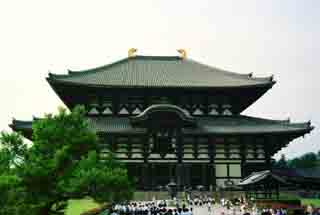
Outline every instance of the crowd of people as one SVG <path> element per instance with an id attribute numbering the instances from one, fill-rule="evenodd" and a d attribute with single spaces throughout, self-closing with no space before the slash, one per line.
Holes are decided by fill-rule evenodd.
<path id="1" fill-rule="evenodd" d="M 184 201 L 180 201 L 176 199 L 172 200 L 137 201 L 124 204 L 119 204 L 113 205 L 108 214 L 113 215 L 194 215 L 194 209 L 198 210 L 200 208 L 203 214 L 207 210 L 207 214 L 212 215 L 216 214 L 223 215 L 288 215 L 287 209 L 283 208 L 258 208 L 255 204 L 251 204 L 242 197 L 238 198 L 230 199 L 221 198 L 220 201 L 215 201 L 215 198 L 205 197 L 192 198 L 194 199 L 188 198 Z M 309 206 L 304 209 L 290 214 L 297 215 L 320 215 L 320 209 L 316 209 L 310 206 Z M 199 213 L 195 215 L 200 215 Z"/>
<path id="2" fill-rule="evenodd" d="M 184 204 L 180 205 L 178 201 L 177 202 L 176 200 L 174 205 L 168 205 L 168 201 L 166 200 L 160 200 L 162 201 L 138 202 L 131 202 L 127 204 L 117 204 L 112 207 L 111 211 L 111 215 L 193 215 L 193 208 Z"/>

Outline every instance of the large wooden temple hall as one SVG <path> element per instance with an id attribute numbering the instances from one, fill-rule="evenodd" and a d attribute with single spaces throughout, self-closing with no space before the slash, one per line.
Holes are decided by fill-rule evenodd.
<path id="1" fill-rule="evenodd" d="M 159 186 L 166 186 L 171 180 L 177 184 L 179 189 L 190 187 L 194 189 L 200 185 L 207 189 L 221 188 L 235 184 L 254 171 L 266 170 L 270 168 L 272 156 L 282 148 L 286 146 L 293 140 L 310 132 L 313 128 L 310 122 L 292 123 L 288 120 L 273 120 L 242 115 L 241 113 L 269 90 L 276 83 L 272 77 L 261 78 L 255 77 L 251 74 L 240 74 L 223 70 L 189 59 L 184 50 L 179 50 L 180 56 L 140 56 L 134 54 L 135 49 L 130 49 L 128 57 L 113 63 L 96 68 L 80 71 L 68 71 L 68 74 L 49 74 L 47 80 L 54 91 L 71 111 L 76 105 L 81 104 L 86 107 L 89 126 L 100 136 L 102 156 L 112 151 L 118 159 L 126 164 L 130 178 L 135 180 L 137 188 L 141 190 L 155 190 Z M 25 137 L 32 139 L 32 121 L 12 120 L 11 128 L 16 131 L 21 131 Z"/>

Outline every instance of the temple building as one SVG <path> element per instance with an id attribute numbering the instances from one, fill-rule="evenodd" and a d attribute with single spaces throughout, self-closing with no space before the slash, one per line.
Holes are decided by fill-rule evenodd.
<path id="1" fill-rule="evenodd" d="M 159 185 L 164 186 L 173 180 L 179 188 L 203 186 L 206 190 L 233 185 L 253 172 L 270 169 L 272 156 L 282 148 L 287 146 L 291 141 L 308 133 L 313 129 L 310 122 L 292 123 L 288 120 L 280 120 L 264 119 L 240 114 L 269 90 L 276 83 L 272 76 L 263 78 L 253 77 L 252 73 L 242 74 L 227 71 L 188 59 L 184 50 L 180 50 L 181 56 L 144 56 L 134 55 L 134 50 L 130 50 L 128 57 L 113 63 L 99 67 L 82 71 L 68 71 L 68 74 L 48 74 L 47 81 L 55 92 L 71 111 L 78 104 L 85 105 L 87 112 L 86 118 L 91 129 L 100 136 L 102 156 L 112 151 L 118 159 L 126 164 L 130 177 L 136 181 L 137 188 L 143 190 L 155 190 Z M 32 139 L 32 121 L 12 120 L 11 128 L 16 131 L 21 131 L 25 137 Z"/>

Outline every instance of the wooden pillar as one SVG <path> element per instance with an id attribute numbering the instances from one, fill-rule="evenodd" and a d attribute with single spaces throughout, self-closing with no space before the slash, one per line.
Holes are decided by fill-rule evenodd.
<path id="1" fill-rule="evenodd" d="M 257 141 L 255 137 L 253 146 L 254 154 L 254 159 L 258 159 L 258 154 L 257 149 L 258 151 L 257 145 Z"/>
<path id="2" fill-rule="evenodd" d="M 150 189 L 150 180 L 149 175 L 150 175 L 148 171 L 148 163 L 144 163 L 142 166 L 141 176 L 143 184 L 143 189 L 146 190 Z"/>
<path id="3" fill-rule="evenodd" d="M 245 143 L 246 144 L 243 137 L 239 137 L 240 150 L 241 166 L 241 177 L 243 178 L 245 177 L 245 173 L 244 168 L 246 160 L 246 147 Z"/>
<path id="4" fill-rule="evenodd" d="M 188 164 L 188 168 L 187 172 L 188 176 L 188 182 L 187 183 L 188 187 L 191 187 L 192 174 L 191 176 L 192 172 L 191 174 L 191 168 L 192 164 Z"/>
<path id="5" fill-rule="evenodd" d="M 142 145 L 143 143 L 142 147 L 143 155 L 144 163 L 148 163 L 149 151 L 149 146 L 150 148 L 149 143 L 149 139 L 147 134 L 143 139 L 142 137 L 143 142 Z M 149 134 L 149 131 L 148 132 Z"/>
<path id="6" fill-rule="evenodd" d="M 182 163 L 178 163 L 176 166 L 176 179 L 177 189 L 180 190 L 181 190 L 181 188 L 183 184 L 183 165 Z"/>
<path id="7" fill-rule="evenodd" d="M 180 190 L 183 184 L 183 167 L 182 163 L 183 155 L 183 139 L 181 129 L 177 129 L 177 143 L 176 141 L 177 147 L 176 154 L 177 158 L 177 162 L 175 171 L 177 187 Z"/>
<path id="8" fill-rule="evenodd" d="M 214 190 L 216 185 L 215 176 L 215 168 L 214 164 L 210 163 L 208 164 L 207 165 L 207 173 L 208 177 L 207 175 L 208 185 L 208 189 L 209 191 L 211 187 L 213 191 Z"/>
<path id="9" fill-rule="evenodd" d="M 148 135 L 146 135 L 143 139 L 142 137 L 143 142 L 142 145 L 142 153 L 144 162 L 142 166 L 142 173 L 141 177 L 143 178 L 143 184 L 144 190 L 146 190 L 150 189 L 151 185 L 150 175 L 150 170 L 148 161 L 149 151 L 149 144 Z M 149 134 L 149 131 L 148 132 Z"/>
<path id="10" fill-rule="evenodd" d="M 119 111 L 119 100 L 120 96 L 118 95 L 113 94 L 112 97 L 112 102 L 113 100 L 112 105 L 112 109 L 113 115 L 118 115 Z"/>
<path id="11" fill-rule="evenodd" d="M 182 163 L 183 153 L 183 141 L 181 129 L 177 129 L 177 160 L 180 165 Z"/>
<path id="12" fill-rule="evenodd" d="M 214 191 L 216 186 L 215 173 L 215 165 L 214 161 L 216 153 L 216 145 L 215 138 L 213 137 L 209 137 L 208 140 L 208 146 L 209 160 L 209 164 L 207 165 L 208 179 L 208 188 L 210 188 L 211 186 Z"/>
<path id="13" fill-rule="evenodd" d="M 208 186 L 207 179 L 206 168 L 206 164 L 201 164 L 201 172 L 202 184 L 205 188 L 206 190 Z"/>
<path id="14" fill-rule="evenodd" d="M 275 141 L 274 138 L 270 137 L 266 137 L 268 138 L 265 138 L 264 147 L 265 157 L 266 169 L 270 170 L 271 168 L 271 146 L 272 148 L 275 144 L 272 142 Z"/>
<path id="15" fill-rule="evenodd" d="M 193 149 L 193 155 L 195 159 L 197 159 L 199 154 L 198 152 L 200 151 L 198 150 L 199 148 L 198 138 L 194 138 Z"/>
<path id="16" fill-rule="evenodd" d="M 155 171 L 155 166 L 152 162 L 151 167 L 150 173 L 152 174 L 150 174 L 151 180 L 151 190 L 155 190 L 156 186 L 155 179 L 156 175 L 157 175 Z"/>

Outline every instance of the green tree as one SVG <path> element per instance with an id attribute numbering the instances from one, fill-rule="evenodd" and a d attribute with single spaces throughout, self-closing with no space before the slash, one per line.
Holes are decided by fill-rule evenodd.
<path id="1" fill-rule="evenodd" d="M 287 168 L 288 166 L 287 160 L 284 154 L 281 154 L 281 158 L 279 160 L 276 164 L 276 167 L 279 168 Z"/>
<path id="2" fill-rule="evenodd" d="M 23 143 L 23 139 L 21 137 L 18 133 L 14 133 L 10 134 L 3 132 L 1 132 L 0 141 L 1 145 L 0 152 L 0 173 L 8 172 L 16 167 L 17 167 L 20 162 L 23 162 L 27 148 L 26 144 Z"/>
<path id="3" fill-rule="evenodd" d="M 289 161 L 289 166 L 293 168 L 308 168 L 317 167 L 318 165 L 318 158 L 316 153 L 311 152 L 309 153 L 303 154 L 303 155 L 297 158 L 295 158 Z"/>
<path id="4" fill-rule="evenodd" d="M 114 201 L 129 199 L 132 195 L 132 187 L 129 181 L 126 169 L 119 163 L 118 163 L 110 156 L 105 159 L 101 159 L 99 151 L 98 139 L 95 133 L 90 130 L 84 116 L 85 112 L 83 107 L 76 107 L 71 113 L 67 113 L 65 109 L 59 109 L 58 115 L 47 115 L 44 119 L 38 120 L 33 124 L 33 143 L 29 148 L 24 145 L 20 136 L 16 134 L 12 134 L 2 133 L 0 141 L 4 147 L 1 148 L 0 157 L 0 161 L 3 161 L 0 167 L 6 169 L 0 176 L 0 187 L 1 197 L 5 197 L 1 205 L 6 205 L 5 210 L 0 207 L 0 214 L 21 214 L 22 211 L 37 215 L 63 214 L 68 200 L 76 198 L 82 198 L 86 196 L 90 196 L 99 202 Z M 7 151 L 9 156 L 3 156 Z"/>

